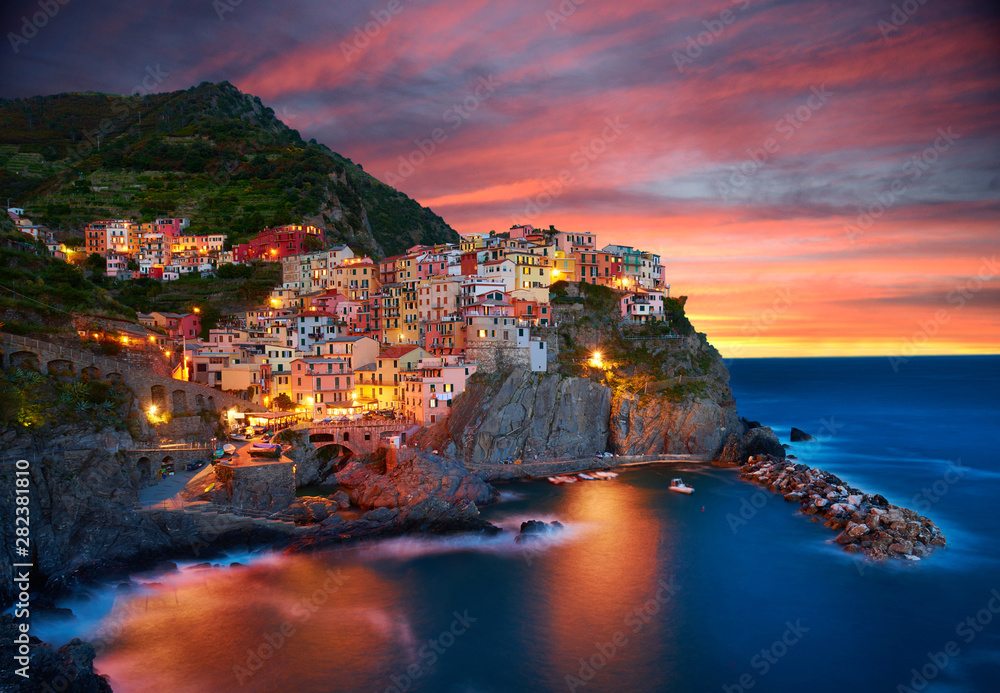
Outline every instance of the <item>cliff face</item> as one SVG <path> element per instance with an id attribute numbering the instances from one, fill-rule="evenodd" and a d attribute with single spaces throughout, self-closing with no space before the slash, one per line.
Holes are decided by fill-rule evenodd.
<path id="1" fill-rule="evenodd" d="M 734 403 L 724 407 L 710 398 L 699 398 L 687 401 L 675 402 L 650 396 L 623 395 L 613 398 L 610 431 L 610 449 L 622 455 L 680 454 L 706 454 L 714 456 L 719 454 L 729 434 L 742 429 Z"/>
<path id="2" fill-rule="evenodd" d="M 698 335 L 689 335 L 676 341 L 634 342 L 635 348 L 624 345 L 607 370 L 590 369 L 585 378 L 554 373 L 541 374 L 518 370 L 504 377 L 495 376 L 473 380 L 455 401 L 450 417 L 417 440 L 418 446 L 439 448 L 442 453 L 473 463 L 497 463 L 507 458 L 540 461 L 586 457 L 606 451 L 630 455 L 679 454 L 720 455 L 728 438 L 743 439 L 745 431 L 728 385 L 729 374 L 717 351 Z"/>
<path id="3" fill-rule="evenodd" d="M 540 460 L 588 456 L 607 449 L 612 398 L 612 389 L 585 378 L 533 373 L 519 369 L 502 380 L 477 380 L 457 399 L 447 422 L 448 438 L 444 452 L 470 462 L 495 463 L 507 458 L 533 460 L 536 454 Z"/>

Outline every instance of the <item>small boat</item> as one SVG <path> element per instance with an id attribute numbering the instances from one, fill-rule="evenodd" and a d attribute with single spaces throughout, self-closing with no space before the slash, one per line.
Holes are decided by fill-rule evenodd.
<path id="1" fill-rule="evenodd" d="M 213 456 L 216 460 L 222 457 L 227 453 L 224 452 L 226 451 L 221 448 L 214 450 Z"/>
<path id="2" fill-rule="evenodd" d="M 260 456 L 278 458 L 280 455 L 282 450 L 281 445 L 265 443 L 253 443 L 249 450 L 249 455 L 253 457 Z"/>
<path id="3" fill-rule="evenodd" d="M 236 446 L 229 443 L 227 443 L 222 446 L 223 454 L 230 454 L 236 451 Z"/>
<path id="4" fill-rule="evenodd" d="M 586 473 L 580 473 L 579 475 L 578 473 L 578 478 L 584 480 L 598 480 L 597 477 L 591 475 Z"/>
<path id="5" fill-rule="evenodd" d="M 248 436 L 240 434 L 230 435 L 230 439 L 240 441 L 246 441 Z"/>
<path id="6" fill-rule="evenodd" d="M 694 487 L 688 486 L 679 478 L 671 479 L 669 490 L 681 493 L 690 494 L 694 492 Z"/>
<path id="7" fill-rule="evenodd" d="M 563 482 L 560 478 L 556 477 L 547 477 L 547 480 L 551 483 L 558 485 L 563 483 Z"/>
<path id="8" fill-rule="evenodd" d="M 592 475 L 598 479 L 607 480 L 613 479 L 618 477 L 617 473 L 609 471 L 600 471 L 598 472 L 592 472 Z"/>
<path id="9" fill-rule="evenodd" d="M 577 483 L 577 478 L 572 476 L 560 475 L 553 478 L 557 480 L 557 483 Z"/>

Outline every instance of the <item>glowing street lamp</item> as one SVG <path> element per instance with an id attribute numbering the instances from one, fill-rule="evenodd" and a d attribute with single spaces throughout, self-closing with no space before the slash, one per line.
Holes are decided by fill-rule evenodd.
<path id="1" fill-rule="evenodd" d="M 155 417 L 157 410 L 158 409 L 156 404 L 151 404 L 148 410 L 148 412 L 150 417 Z"/>
<path id="2" fill-rule="evenodd" d="M 600 351 L 594 351 L 589 362 L 590 365 L 598 368 L 603 367 L 602 355 Z"/>

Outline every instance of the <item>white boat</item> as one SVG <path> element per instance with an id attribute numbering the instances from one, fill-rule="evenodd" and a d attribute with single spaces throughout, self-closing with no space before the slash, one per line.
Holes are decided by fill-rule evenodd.
<path id="1" fill-rule="evenodd" d="M 669 489 L 676 492 L 690 494 L 694 492 L 694 487 L 687 486 L 680 478 L 676 478 L 670 481 Z"/>
<path id="2" fill-rule="evenodd" d="M 560 475 L 560 476 L 552 477 L 559 483 L 576 483 L 578 478 L 571 476 Z"/>
<path id="3" fill-rule="evenodd" d="M 547 480 L 551 483 L 558 485 L 563 483 L 563 482 L 560 478 L 556 477 L 548 477 Z"/>
<path id="4" fill-rule="evenodd" d="M 598 480 L 596 477 L 586 473 L 580 473 L 579 475 L 578 473 L 578 478 L 584 480 Z"/>
<path id="5" fill-rule="evenodd" d="M 236 434 L 229 437 L 233 440 L 241 441 L 245 441 L 247 440 L 247 436 L 240 434 Z"/>
<path id="6" fill-rule="evenodd" d="M 230 454 L 236 451 L 236 447 L 230 443 L 222 444 L 222 449 L 225 454 Z"/>
<path id="7" fill-rule="evenodd" d="M 617 473 L 609 471 L 600 471 L 598 472 L 592 472 L 591 474 L 599 479 L 606 480 L 614 479 L 618 477 Z"/>

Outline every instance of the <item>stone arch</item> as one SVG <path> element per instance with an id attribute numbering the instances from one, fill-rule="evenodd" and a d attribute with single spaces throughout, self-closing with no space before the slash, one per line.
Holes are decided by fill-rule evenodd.
<path id="1" fill-rule="evenodd" d="M 205 398 L 202 394 L 198 393 L 195 397 L 195 406 L 196 410 L 200 411 L 206 408 Z"/>
<path id="2" fill-rule="evenodd" d="M 175 463 L 174 457 L 168 455 L 161 459 L 160 465 L 161 469 L 165 469 L 167 471 L 175 471 L 174 461 Z"/>
<path id="3" fill-rule="evenodd" d="M 71 361 L 64 359 L 52 359 L 46 365 L 47 374 L 59 378 L 74 378 L 76 373 L 75 364 Z"/>
<path id="4" fill-rule="evenodd" d="M 342 439 L 345 443 L 350 441 L 350 434 L 348 431 L 344 431 L 342 435 Z"/>
<path id="5" fill-rule="evenodd" d="M 12 368 L 18 368 L 40 372 L 39 358 L 34 352 L 26 351 L 18 351 L 11 354 L 9 358 L 9 363 Z"/>
<path id="6" fill-rule="evenodd" d="M 172 391 L 171 398 L 172 409 L 173 413 L 187 413 L 187 406 L 186 391 L 179 389 Z"/>
<path id="7" fill-rule="evenodd" d="M 336 442 L 336 438 L 335 434 L 329 433 L 318 433 L 312 434 L 309 437 L 310 442 L 318 443 L 329 442 Z"/>
<path id="8" fill-rule="evenodd" d="M 158 407 L 162 411 L 166 411 L 167 405 L 166 391 L 163 385 L 153 385 L 150 389 L 152 404 Z"/>
<path id="9" fill-rule="evenodd" d="M 99 369 L 95 366 L 86 366 L 81 371 L 81 375 L 84 379 L 89 380 L 99 380 L 101 375 Z"/>
<path id="10" fill-rule="evenodd" d="M 142 480 L 147 480 L 153 477 L 152 460 L 146 456 L 142 456 L 137 461 L 136 466 Z"/>
<path id="11" fill-rule="evenodd" d="M 210 411 L 214 411 L 217 409 L 214 396 L 210 395 L 207 399 L 207 407 Z"/>
<path id="12" fill-rule="evenodd" d="M 111 372 L 113 373 L 109 373 L 105 376 L 105 380 L 114 384 L 121 384 L 125 381 L 121 374 L 116 372 Z"/>

